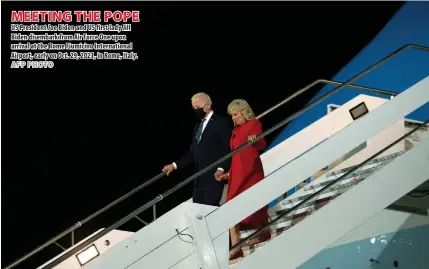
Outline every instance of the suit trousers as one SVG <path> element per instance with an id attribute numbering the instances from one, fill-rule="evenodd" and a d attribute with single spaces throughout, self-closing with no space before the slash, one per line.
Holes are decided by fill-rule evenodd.
<path id="1" fill-rule="evenodd" d="M 193 202 L 195 203 L 208 205 L 213 206 L 219 206 L 222 196 L 223 192 L 224 184 L 215 180 L 213 173 L 208 175 L 197 179 L 193 189 Z"/>

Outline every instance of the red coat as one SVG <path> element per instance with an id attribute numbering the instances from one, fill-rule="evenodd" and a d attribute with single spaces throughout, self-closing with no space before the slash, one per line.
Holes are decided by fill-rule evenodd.
<path id="1" fill-rule="evenodd" d="M 227 202 L 232 199 L 249 188 L 256 184 L 264 178 L 264 173 L 262 163 L 258 153 L 266 148 L 266 141 L 262 138 L 250 146 L 233 155 L 229 172 Z M 247 142 L 250 135 L 254 135 L 259 136 L 262 132 L 262 125 L 259 120 L 255 119 L 249 121 L 242 125 L 234 128 L 230 142 L 231 150 L 234 150 Z M 241 223 L 252 228 L 268 223 L 268 207 L 267 205 L 242 221 Z"/>

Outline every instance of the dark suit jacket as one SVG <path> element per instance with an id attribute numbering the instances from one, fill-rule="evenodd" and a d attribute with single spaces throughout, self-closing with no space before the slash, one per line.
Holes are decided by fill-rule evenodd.
<path id="1" fill-rule="evenodd" d="M 201 122 L 198 122 L 195 126 L 193 132 L 193 137 L 190 149 L 181 159 L 176 162 L 179 169 L 192 164 L 195 166 L 195 173 L 210 165 L 221 158 L 230 153 L 230 140 L 232 132 L 232 124 L 229 119 L 220 115 L 213 113 L 202 134 L 201 139 L 199 144 L 197 144 L 196 135 L 197 130 Z M 214 174 L 218 167 L 223 168 L 226 173 L 230 169 L 231 157 L 229 159 L 216 166 L 212 169 L 199 177 L 194 184 L 199 186 L 201 188 L 210 188 L 211 186 L 220 184 L 214 178 Z"/>

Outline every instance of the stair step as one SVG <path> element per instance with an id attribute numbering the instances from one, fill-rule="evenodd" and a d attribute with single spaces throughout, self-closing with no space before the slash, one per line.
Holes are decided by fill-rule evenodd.
<path id="1" fill-rule="evenodd" d="M 294 218 L 291 222 L 284 222 L 280 223 L 282 227 L 278 227 L 274 229 L 270 227 L 271 238 L 267 241 L 256 244 L 255 244 L 251 246 L 244 244 L 241 248 L 243 252 L 243 257 L 237 259 L 231 260 L 229 264 L 229 268 L 233 268 L 235 264 L 236 265 L 243 259 L 257 250 L 267 244 L 273 239 L 280 235 L 285 231 L 292 227 L 304 219 L 309 215 L 311 214 L 309 211 L 308 213 L 303 215 L 299 217 Z M 320 202 L 317 206 L 316 210 L 319 209 L 334 199 L 327 199 L 325 200 Z M 240 236 L 240 238 L 242 234 L 244 239 L 245 235 L 250 235 L 254 230 L 253 231 L 249 231 L 243 232 Z"/>
<path id="2" fill-rule="evenodd" d="M 287 215 L 281 218 L 274 224 L 269 227 L 270 230 L 274 230 L 283 228 L 290 225 L 294 225 L 303 218 L 304 218 L 316 210 L 317 210 L 323 206 L 329 201 L 335 198 L 341 194 L 335 193 L 335 194 L 319 199 L 312 203 L 312 204 L 294 211 Z M 256 230 L 249 230 L 245 231 L 240 231 L 240 238 L 246 237 L 253 233 Z M 270 216 L 270 220 L 274 220 L 276 216 Z M 283 211 L 277 214 L 280 215 Z"/>
<path id="3" fill-rule="evenodd" d="M 288 209 L 298 204 L 310 195 L 318 191 L 325 186 L 343 175 L 355 167 L 354 165 L 337 171 L 329 172 L 324 176 L 308 184 L 309 183 L 304 184 L 300 183 L 297 188 L 297 191 L 289 197 L 279 202 L 277 205 L 270 209 L 270 215 L 276 215 L 278 211 Z M 375 159 L 369 162 L 361 168 L 354 172 L 325 191 L 325 193 L 342 189 L 346 190 L 353 185 L 369 176 L 384 167 L 388 163 L 398 156 L 404 153 L 406 151 L 401 151 Z M 324 194 L 325 197 L 330 195 Z"/>
<path id="4" fill-rule="evenodd" d="M 229 261 L 229 269 L 234 268 L 240 261 L 267 244 L 273 239 L 298 223 L 346 191 L 351 187 L 382 168 L 396 157 L 406 152 L 402 151 L 372 160 L 360 169 L 352 173 L 345 178 L 326 190 L 321 194 L 309 201 L 305 203 L 299 208 L 291 212 L 287 215 L 281 218 L 274 224 L 269 227 L 271 235 L 270 240 L 250 246 L 246 243 L 241 246 L 243 253 L 243 257 Z M 301 183 L 297 186 L 297 190 L 294 194 L 280 202 L 274 207 L 276 211 L 270 210 L 269 217 L 271 221 L 287 210 L 300 203 L 310 195 L 318 191 L 325 186 L 343 175 L 355 167 L 353 166 L 332 172 L 328 172 L 324 177 L 310 183 Z M 240 231 L 240 239 L 245 238 L 256 231 L 254 230 Z"/>

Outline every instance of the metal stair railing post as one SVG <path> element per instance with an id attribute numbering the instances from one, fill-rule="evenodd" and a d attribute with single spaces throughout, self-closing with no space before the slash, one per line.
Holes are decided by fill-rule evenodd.
<path id="1" fill-rule="evenodd" d="M 357 165 L 350 170 L 317 191 L 307 197 L 300 202 L 279 215 L 273 220 L 270 221 L 245 238 L 239 240 L 236 244 L 231 247 L 231 250 L 241 245 L 258 234 L 264 229 L 268 227 L 277 222 L 277 221 L 306 203 L 323 192 L 325 190 L 336 184 L 337 182 L 341 181 L 354 172 L 375 158 L 388 150 L 404 139 L 411 135 L 421 128 L 429 123 L 429 118 L 425 122 L 414 128 L 410 131 L 376 153 L 374 154 L 358 165 Z"/>
<path id="2" fill-rule="evenodd" d="M 20 258 L 3 269 L 9 269 L 16 266 L 55 242 L 71 232 L 71 246 L 75 245 L 74 231 L 92 219 L 103 213 L 112 207 L 124 200 L 151 184 L 165 176 L 164 172 L 143 183 L 129 192 L 105 206 L 84 219 L 75 223 L 74 225 L 55 236 L 40 246 Z M 293 99 L 319 84 L 324 84 L 341 85 L 342 83 L 337 81 L 322 79 L 318 79 L 293 94 L 289 96 L 279 103 L 257 116 L 257 119 L 260 119 Z M 384 94 L 396 97 L 397 93 L 385 90 L 350 84 L 348 87 L 367 91 L 379 94 Z M 153 221 L 156 221 L 156 203 L 153 206 Z M 139 220 L 146 225 L 148 224 Z"/>
<path id="3" fill-rule="evenodd" d="M 26 260 L 35 254 L 39 252 L 48 246 L 55 243 L 55 242 L 71 232 L 71 245 L 74 246 L 75 240 L 74 231 L 92 219 L 101 214 L 107 210 L 112 207 L 131 196 L 135 193 L 142 189 L 161 178 L 166 174 L 163 172 L 145 182 L 140 185 L 131 191 L 110 203 L 104 207 L 100 209 L 84 219 L 75 223 L 74 225 L 55 236 L 46 242 L 30 252 L 20 258 L 3 269 L 9 269 L 14 267 Z"/>
<path id="4" fill-rule="evenodd" d="M 159 195 L 150 201 L 129 214 L 125 217 L 110 226 L 99 233 L 88 239 L 74 249 L 68 252 L 46 265 L 41 269 L 47 269 L 59 264 L 66 259 L 74 255 L 85 247 L 128 221 L 148 208 L 159 202 L 164 198 L 191 182 L 195 179 L 231 157 L 240 151 L 256 142 L 261 138 L 265 137 L 313 107 L 340 90 L 351 85 L 355 81 L 367 74 L 376 68 L 382 65 L 387 61 L 406 49 L 411 48 L 429 52 L 429 47 L 426 47 L 413 44 L 407 44 L 393 52 L 361 72 L 347 81 L 343 83 L 326 94 L 320 97 L 305 107 L 258 136 L 255 139 L 244 144 L 215 162 L 191 176 L 167 191 Z M 302 89 L 300 95 L 306 90 Z"/>

